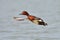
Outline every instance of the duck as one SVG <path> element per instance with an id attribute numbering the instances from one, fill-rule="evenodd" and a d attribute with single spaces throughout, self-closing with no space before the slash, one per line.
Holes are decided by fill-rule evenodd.
<path id="1" fill-rule="evenodd" d="M 34 23 L 38 25 L 41 25 L 46 26 L 48 24 L 44 22 L 43 19 L 40 18 L 29 14 L 27 11 L 23 11 L 18 15 L 23 15 L 27 16 L 26 20 L 27 19 Z"/>

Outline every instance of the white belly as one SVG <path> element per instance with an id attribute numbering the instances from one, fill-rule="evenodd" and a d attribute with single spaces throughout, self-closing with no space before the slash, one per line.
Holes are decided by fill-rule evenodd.
<path id="1" fill-rule="evenodd" d="M 36 24 L 39 24 L 38 20 L 33 20 L 32 22 Z"/>

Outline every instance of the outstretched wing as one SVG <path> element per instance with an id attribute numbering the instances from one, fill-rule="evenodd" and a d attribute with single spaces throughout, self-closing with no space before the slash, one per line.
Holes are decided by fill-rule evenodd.
<path id="1" fill-rule="evenodd" d="M 15 20 L 20 21 L 24 21 L 26 19 L 18 17 L 13 17 Z"/>

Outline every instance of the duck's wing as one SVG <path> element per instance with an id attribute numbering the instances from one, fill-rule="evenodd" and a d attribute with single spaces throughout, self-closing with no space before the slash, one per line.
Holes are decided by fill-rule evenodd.
<path id="1" fill-rule="evenodd" d="M 12 18 L 18 21 L 24 21 L 26 19 L 18 17 L 14 17 Z"/>

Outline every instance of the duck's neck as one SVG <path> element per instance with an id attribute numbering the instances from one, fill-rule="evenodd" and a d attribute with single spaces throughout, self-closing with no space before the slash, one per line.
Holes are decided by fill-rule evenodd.
<path id="1" fill-rule="evenodd" d="M 28 16 L 29 16 L 29 14 L 25 15 Z"/>

